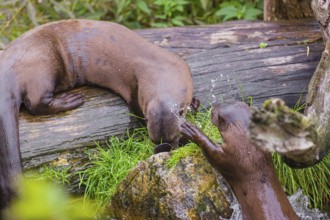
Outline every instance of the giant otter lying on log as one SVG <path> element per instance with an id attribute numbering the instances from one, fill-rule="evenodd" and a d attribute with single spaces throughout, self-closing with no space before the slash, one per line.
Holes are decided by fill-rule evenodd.
<path id="1" fill-rule="evenodd" d="M 244 220 L 269 219 L 288 219 L 292 220 L 298 218 L 286 196 L 278 179 L 272 162 L 271 153 L 263 152 L 250 144 L 247 134 L 247 129 L 250 123 L 251 113 L 249 107 L 245 104 L 237 101 L 233 103 L 226 103 L 215 105 L 212 110 L 212 121 L 217 127 L 223 138 L 224 142 L 221 146 L 215 144 L 196 127 L 184 121 L 180 128 L 182 134 L 189 139 L 199 145 L 210 162 L 226 179 L 232 188 L 242 209 L 242 215 Z"/>
<path id="2" fill-rule="evenodd" d="M 13 194 L 12 183 L 14 177 L 22 171 L 18 132 L 18 116 L 20 105 L 24 103 L 29 112 L 36 114 L 52 114 L 72 109 L 82 104 L 84 100 L 81 94 L 64 94 L 56 95 L 58 92 L 82 85 L 96 85 L 113 91 L 123 97 L 135 113 L 145 117 L 150 138 L 155 143 L 166 142 L 175 146 L 178 142 L 179 134 L 177 116 L 185 114 L 192 100 L 193 90 L 193 84 L 190 70 L 187 64 L 176 55 L 148 42 L 129 29 L 114 23 L 98 21 L 80 20 L 68 20 L 48 24 L 40 26 L 26 33 L 10 44 L 0 55 L 0 196 L 0 209 L 7 206 Z"/>

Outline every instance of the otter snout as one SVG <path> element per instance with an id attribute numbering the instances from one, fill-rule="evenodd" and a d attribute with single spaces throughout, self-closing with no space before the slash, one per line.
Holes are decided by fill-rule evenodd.
<path id="1" fill-rule="evenodd" d="M 158 144 L 162 143 L 166 143 L 170 144 L 174 148 L 177 148 L 180 136 L 179 129 L 179 116 L 177 112 L 170 110 L 172 109 L 161 107 L 156 108 L 152 108 L 148 109 L 147 116 L 147 126 L 149 137 L 153 143 Z"/>

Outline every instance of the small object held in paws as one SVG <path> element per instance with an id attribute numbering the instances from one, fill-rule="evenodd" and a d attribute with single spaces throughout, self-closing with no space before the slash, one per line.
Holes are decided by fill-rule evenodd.
<path id="1" fill-rule="evenodd" d="M 156 154 L 164 152 L 170 152 L 172 150 L 172 146 L 170 144 L 166 143 L 164 143 L 157 145 L 154 149 L 154 154 Z"/>

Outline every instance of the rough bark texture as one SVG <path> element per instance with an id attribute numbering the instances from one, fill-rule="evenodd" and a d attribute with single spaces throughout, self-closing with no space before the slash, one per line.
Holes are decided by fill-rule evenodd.
<path id="1" fill-rule="evenodd" d="M 313 12 L 315 17 L 319 23 L 321 27 L 322 34 L 324 38 L 325 42 L 326 41 L 329 39 L 330 35 L 329 23 L 330 21 L 330 10 L 329 6 L 330 4 L 329 0 L 323 1 L 325 0 L 312 0 L 312 4 L 311 4 Z"/>
<path id="2" fill-rule="evenodd" d="M 326 48 L 322 55 L 320 62 L 312 78 L 308 88 L 308 93 L 306 103 L 305 114 L 314 125 L 318 136 L 318 144 L 320 148 L 320 154 L 321 158 L 325 156 L 328 152 L 330 148 L 330 108 L 329 110 L 330 102 L 330 55 L 329 57 L 330 49 L 330 40 L 328 40 L 326 44 Z"/>
<path id="3" fill-rule="evenodd" d="M 177 28 L 141 30 L 137 31 L 148 40 L 183 56 L 191 68 L 195 85 L 195 94 L 206 107 L 217 99 L 238 99 L 252 97 L 253 104 L 259 105 L 268 98 L 275 97 L 283 98 L 289 106 L 293 106 L 301 96 L 305 95 L 308 83 L 318 63 L 323 47 L 317 23 L 309 20 L 279 23 L 252 22 L 242 21 L 210 26 Z M 20 115 L 20 139 L 22 155 L 25 169 L 36 167 L 42 164 L 54 161 L 60 164 L 77 164 L 87 157 L 84 150 L 94 147 L 94 141 L 104 141 L 108 136 L 125 134 L 127 129 L 140 125 L 129 111 L 126 104 L 117 96 L 107 91 L 101 89 L 82 87 L 72 92 L 82 92 L 85 96 L 85 104 L 77 109 L 60 114 L 49 116 L 31 116 L 23 110 Z M 264 49 L 259 48 L 259 42 L 267 42 L 268 46 Z"/>
<path id="4" fill-rule="evenodd" d="M 325 156 L 329 151 L 330 147 L 329 143 L 330 139 L 330 112 L 329 107 L 330 89 L 330 55 L 329 57 L 330 49 L 330 30 L 329 26 L 330 16 L 330 1 L 312 0 L 312 6 L 313 12 L 321 27 L 322 35 L 324 39 L 326 46 L 316 70 L 310 83 L 308 88 L 307 105 L 305 109 L 305 114 L 312 122 L 315 126 L 318 136 L 318 143 L 320 147 L 320 151 L 321 157 Z"/>
<path id="5" fill-rule="evenodd" d="M 311 0 L 264 0 L 264 20 L 267 21 L 287 20 L 296 19 L 309 18 L 313 17 L 313 12 L 311 8 Z"/>

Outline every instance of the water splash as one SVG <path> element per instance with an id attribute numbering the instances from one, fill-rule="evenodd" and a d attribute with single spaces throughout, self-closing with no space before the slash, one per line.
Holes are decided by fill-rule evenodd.
<path id="1" fill-rule="evenodd" d="M 214 92 L 216 85 L 216 83 L 221 79 L 219 78 L 223 78 L 223 74 L 219 74 L 218 77 L 214 78 L 216 79 L 211 79 L 211 89 L 210 87 L 211 101 L 210 99 L 211 104 L 213 104 L 218 101 L 216 95 L 215 97 Z M 228 78 L 228 75 L 227 76 Z"/>
<path id="2" fill-rule="evenodd" d="M 291 196 L 288 197 L 289 200 L 297 215 L 300 220 L 328 220 L 330 219 L 328 215 L 326 213 L 322 213 L 320 210 L 316 209 L 312 209 L 308 208 L 309 200 L 307 196 L 303 194 L 302 190 L 300 188 L 296 193 Z M 242 219 L 242 215 L 240 207 L 238 202 L 237 199 L 233 199 L 231 203 L 231 207 L 233 211 L 232 215 L 229 220 L 240 220 Z"/>
<path id="3" fill-rule="evenodd" d="M 289 197 L 288 197 L 290 202 L 299 218 L 301 219 L 299 220 L 329 220 L 329 216 L 325 213 L 323 213 L 317 209 L 312 209 L 308 208 L 309 200 L 307 196 L 303 194 L 302 190 L 300 188 L 296 193 Z"/>

